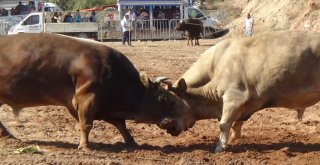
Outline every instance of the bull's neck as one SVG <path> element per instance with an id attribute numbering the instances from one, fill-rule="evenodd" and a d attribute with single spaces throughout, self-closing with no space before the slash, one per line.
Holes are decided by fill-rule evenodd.
<path id="1" fill-rule="evenodd" d="M 188 88 L 187 91 L 186 95 L 187 101 L 190 105 L 193 112 L 198 120 L 205 119 L 210 119 L 215 118 L 219 119 L 221 118 L 222 110 L 222 104 L 221 100 L 219 100 L 215 92 L 213 91 L 216 91 L 209 88 L 211 87 L 201 87 L 197 88 Z"/>

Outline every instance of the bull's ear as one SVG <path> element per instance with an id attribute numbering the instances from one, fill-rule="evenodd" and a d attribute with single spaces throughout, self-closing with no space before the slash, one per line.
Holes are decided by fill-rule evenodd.
<path id="1" fill-rule="evenodd" d="M 176 89 L 181 92 L 185 92 L 187 90 L 187 86 L 186 82 L 184 78 L 181 78 L 180 80 L 179 78 Z"/>
<path id="2" fill-rule="evenodd" d="M 143 73 L 140 73 L 140 79 L 142 83 L 143 83 L 145 87 L 149 88 L 153 88 L 154 86 L 154 84 L 149 78 L 145 72 L 141 72 Z"/>

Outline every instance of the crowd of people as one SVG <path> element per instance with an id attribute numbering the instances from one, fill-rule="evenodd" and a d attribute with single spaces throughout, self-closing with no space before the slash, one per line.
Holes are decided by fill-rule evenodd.
<path id="1" fill-rule="evenodd" d="M 96 22 L 97 20 L 96 14 L 95 11 L 92 11 L 90 16 L 87 21 L 82 18 L 79 10 L 75 10 L 77 11 L 73 14 L 70 12 L 68 12 L 62 19 L 62 13 L 60 12 L 54 12 L 52 17 L 51 18 L 51 23 L 72 22 Z M 34 12 L 36 8 L 35 8 L 34 4 L 30 3 L 28 5 L 24 5 L 20 0 L 17 5 L 9 10 L 3 9 L 5 8 L 0 8 L 0 16 L 8 16 L 10 11 L 11 15 L 25 15 Z M 36 6 L 38 6 L 38 11 L 41 11 L 42 9 L 42 4 L 40 3 Z"/>
<path id="2" fill-rule="evenodd" d="M 166 8 L 162 9 L 158 6 L 154 6 L 156 7 L 152 10 L 152 13 L 153 19 L 169 19 L 167 20 L 174 19 L 180 19 L 180 10 L 176 8 Z M 148 10 L 149 9 L 142 8 L 138 10 L 131 9 L 130 8 L 128 12 L 129 14 L 129 19 L 133 20 L 132 19 L 132 18 L 136 20 L 149 20 L 150 18 L 150 14 Z"/>
<path id="3" fill-rule="evenodd" d="M 7 16 L 9 15 L 9 11 L 10 11 L 11 15 L 23 15 L 31 13 L 35 11 L 35 7 L 34 5 L 30 3 L 27 5 L 22 4 L 22 3 L 20 0 L 19 3 L 14 7 L 13 7 L 9 10 L 3 9 L 5 8 L 0 9 L 0 16 Z M 41 4 L 38 5 L 41 7 Z"/>
<path id="4" fill-rule="evenodd" d="M 76 22 L 88 22 L 88 21 L 83 21 L 83 19 L 81 15 L 79 10 L 76 10 L 76 11 L 72 16 L 71 12 L 68 12 L 64 17 L 62 22 L 60 16 L 58 12 L 54 12 L 53 16 L 51 18 L 51 22 L 54 23 L 58 23 L 63 22 L 67 23 Z M 90 16 L 88 20 L 90 21 L 89 22 L 97 22 L 97 19 L 95 11 L 92 11 Z"/>
<path id="5" fill-rule="evenodd" d="M 26 15 L 30 13 L 32 13 L 36 11 L 41 11 L 43 10 L 47 12 L 53 12 L 53 10 L 56 10 L 52 7 L 45 7 L 43 3 L 39 2 L 36 5 L 34 1 L 29 1 L 29 3 L 28 4 L 24 4 L 20 1 L 19 0 L 18 4 L 10 9 L 1 8 L 1 5 L 0 8 L 0 16 L 18 15 Z"/>

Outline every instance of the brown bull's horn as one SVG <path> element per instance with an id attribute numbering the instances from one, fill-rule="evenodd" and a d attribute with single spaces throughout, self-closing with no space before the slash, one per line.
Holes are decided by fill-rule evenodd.
<path id="1" fill-rule="evenodd" d="M 167 77 L 158 77 L 154 80 L 152 81 L 155 83 L 160 84 L 161 82 L 165 82 L 163 81 L 170 79 Z"/>
<path id="2" fill-rule="evenodd" d="M 157 84 L 163 83 L 167 85 L 167 88 L 165 89 L 170 90 L 172 90 L 172 82 L 168 79 L 170 78 L 164 77 L 160 77 L 156 78 L 153 82 Z"/>

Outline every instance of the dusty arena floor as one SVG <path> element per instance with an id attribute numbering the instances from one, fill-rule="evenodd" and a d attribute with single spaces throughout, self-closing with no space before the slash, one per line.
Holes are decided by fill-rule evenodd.
<path id="1" fill-rule="evenodd" d="M 297 164 L 319 164 L 320 158 L 320 104 L 308 108 L 301 123 L 296 118 L 296 112 L 285 109 L 266 109 L 255 114 L 243 126 L 243 138 L 232 145 L 228 151 L 217 154 L 213 153 L 219 133 L 217 120 L 205 120 L 197 122 L 193 128 L 177 137 L 172 137 L 163 130 L 159 129 L 156 125 L 137 124 L 132 121 L 127 122 L 128 128 L 139 145 L 139 147 L 127 149 L 118 131 L 110 124 L 100 121 L 95 121 L 93 129 L 90 134 L 90 140 L 93 144 L 93 151 L 87 152 L 77 150 L 80 135 L 77 123 L 64 107 L 43 107 L 27 108 L 22 111 L 19 117 L 15 118 L 10 107 L 5 105 L 1 107 L 0 120 L 16 138 L 0 138 L 0 164 L 108 164 L 112 165 L 125 164 L 157 165 L 161 164 L 165 165 L 170 164 L 184 165 L 195 164 Z M 106 42 L 105 44 L 121 51 L 132 61 L 139 71 L 144 71 L 152 78 L 159 76 L 167 76 L 174 80 L 178 79 L 181 74 L 185 72 L 204 50 L 215 44 L 218 40 L 200 40 L 201 46 L 186 46 L 186 41 L 175 41 L 133 42 L 134 47 L 122 46 L 120 42 Z M 38 145 L 41 153 L 31 154 L 27 153 L 21 154 L 13 153 L 16 149 L 31 145 Z"/>

